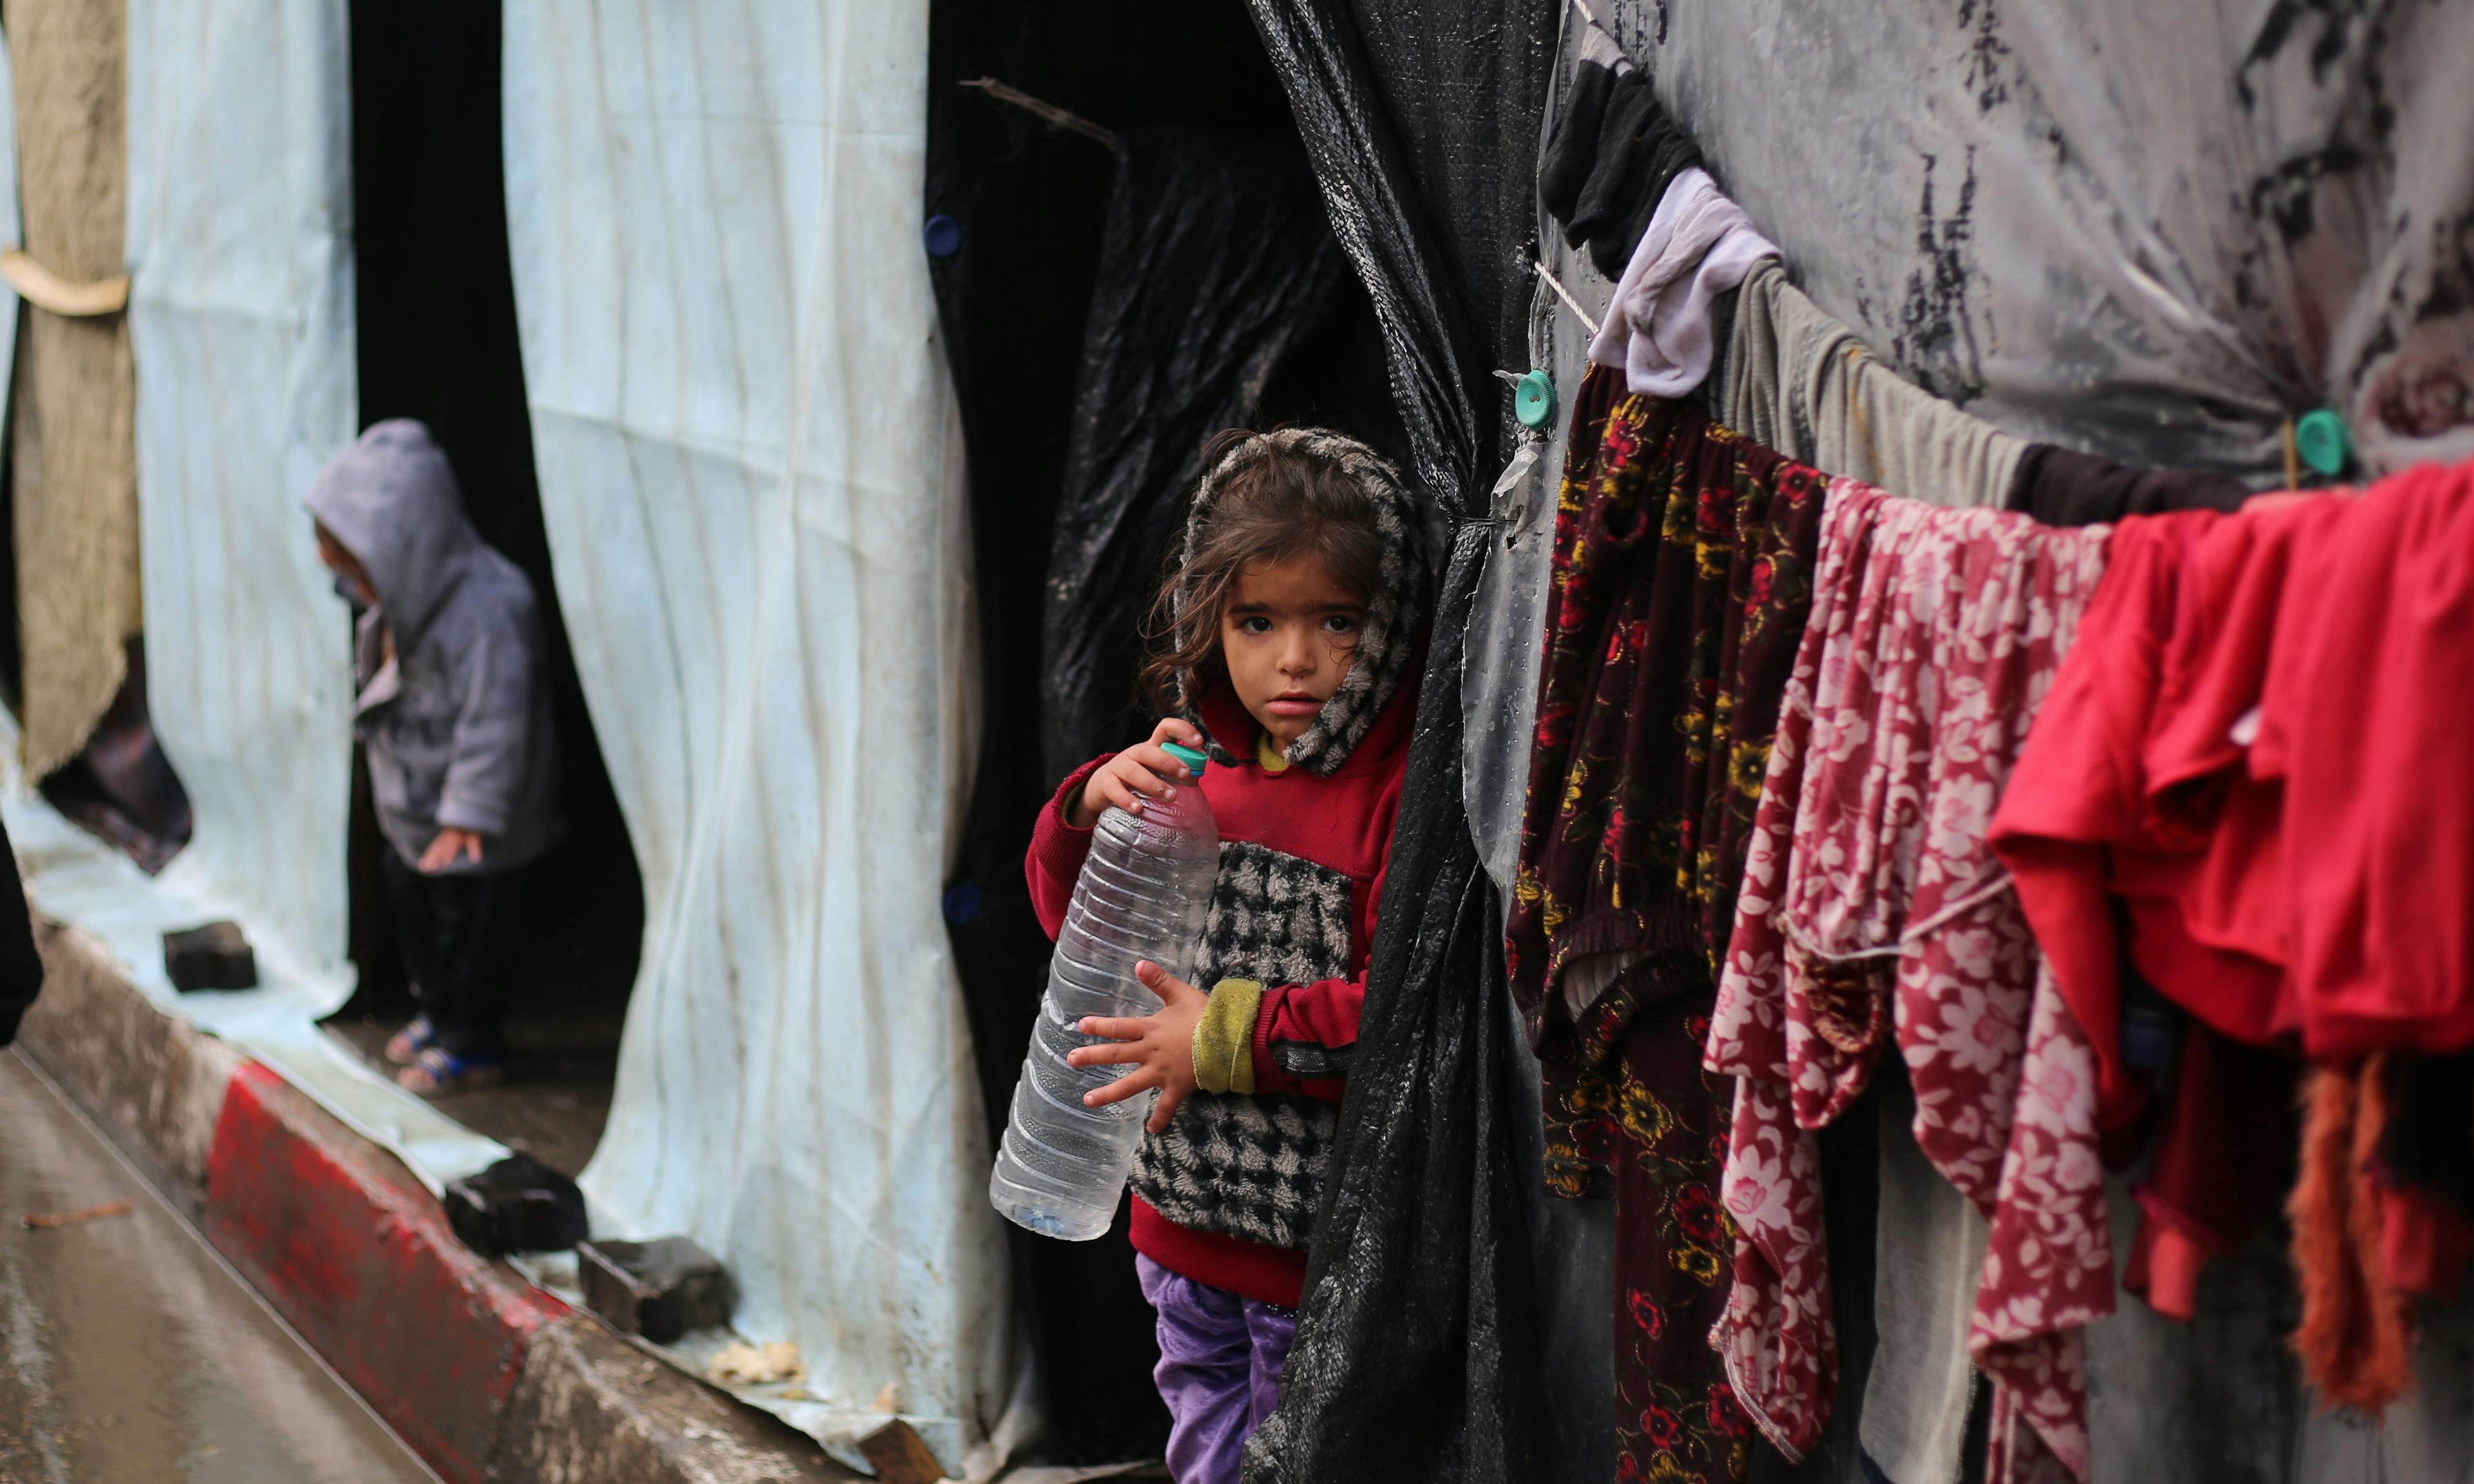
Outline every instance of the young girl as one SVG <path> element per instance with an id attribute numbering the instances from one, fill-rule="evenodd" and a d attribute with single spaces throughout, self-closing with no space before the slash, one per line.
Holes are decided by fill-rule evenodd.
<path id="1" fill-rule="evenodd" d="M 1159 1091 L 1132 1174 L 1132 1234 L 1143 1289 L 1158 1313 L 1158 1387 L 1173 1418 L 1167 1459 L 1178 1484 L 1236 1484 L 1242 1443 L 1271 1412 L 1293 1332 L 1325 1159 L 1354 1042 L 1408 741 L 1427 580 L 1418 511 L 1391 467 L 1359 443 L 1321 429 L 1239 435 L 1213 458 L 1193 501 L 1182 554 L 1154 609 L 1167 644 L 1145 671 L 1147 690 L 1168 715 L 1147 742 L 1077 770 L 1039 817 L 1027 866 L 1033 901 L 1052 938 L 1058 931 L 1101 810 L 1170 798 L 1192 775 L 1159 745 L 1175 740 L 1210 755 L 1201 782 L 1222 834 L 1220 865 L 1195 984 L 1143 963 L 1137 973 L 1164 1003 L 1147 1019 L 1086 1018 L 1079 1029 L 1109 1041 L 1072 1052 L 1074 1065 L 1126 1065 L 1128 1073 L 1088 1098 L 1095 1105 Z"/>

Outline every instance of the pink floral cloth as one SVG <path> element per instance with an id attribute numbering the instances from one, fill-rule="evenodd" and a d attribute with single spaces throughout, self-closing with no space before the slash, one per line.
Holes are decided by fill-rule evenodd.
<path id="1" fill-rule="evenodd" d="M 1841 479 L 1829 491 L 1810 615 L 1770 754 L 1706 1064 L 1739 1078 L 1723 1191 L 1739 1229 L 1730 1305 L 1712 1332 L 1742 1405 L 1791 1461 L 1812 1448 L 1827 1422 L 1837 1370 L 1814 1135 L 1860 1094 L 1882 1046 L 1895 1039 L 1916 1091 L 1915 1136 L 1923 1152 L 1988 1218 L 1992 1234 L 1976 1300 L 1969 1348 L 1997 1386 L 1990 1461 L 1996 1481 L 2087 1475 L 2083 1324 L 2112 1310 L 2113 1282 L 2095 1116 L 2095 1059 L 2050 975 L 1985 835 L 2010 769 L 2103 568 L 2106 529 L 2049 530 L 2019 515 L 1931 507 Z"/>

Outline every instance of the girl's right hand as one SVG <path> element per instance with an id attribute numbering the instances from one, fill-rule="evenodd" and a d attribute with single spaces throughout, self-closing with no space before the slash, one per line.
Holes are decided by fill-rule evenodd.
<path id="1" fill-rule="evenodd" d="M 1150 739 L 1115 755 L 1090 776 L 1067 811 L 1067 822 L 1077 828 L 1090 828 L 1104 810 L 1112 806 L 1140 815 L 1147 799 L 1165 801 L 1175 798 L 1176 786 L 1192 778 L 1193 771 L 1163 749 L 1162 743 L 1173 742 L 1200 751 L 1204 747 L 1201 730 L 1177 718 L 1165 718 L 1157 724 Z"/>

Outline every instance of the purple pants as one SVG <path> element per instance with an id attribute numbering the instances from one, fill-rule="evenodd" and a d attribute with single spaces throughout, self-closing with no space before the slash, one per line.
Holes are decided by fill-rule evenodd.
<path id="1" fill-rule="evenodd" d="M 1157 1312 L 1157 1337 L 1161 1356 L 1154 1373 L 1155 1385 L 1173 1419 L 1166 1459 L 1176 1484 L 1239 1484 L 1242 1446 L 1277 1405 L 1280 1376 L 1295 1335 L 1296 1311 L 1240 1296 L 1174 1273 L 1137 1254 L 1138 1276 L 1146 1297 Z"/>

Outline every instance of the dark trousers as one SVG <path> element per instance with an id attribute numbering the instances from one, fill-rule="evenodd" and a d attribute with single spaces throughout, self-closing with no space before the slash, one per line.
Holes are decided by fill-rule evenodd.
<path id="1" fill-rule="evenodd" d="M 530 871 L 484 874 L 427 875 L 388 849 L 383 855 L 384 874 L 402 955 L 418 1007 L 431 1023 L 435 1043 L 458 1057 L 497 1058 L 503 1053 L 502 1017 L 514 983 L 513 969 Z"/>

